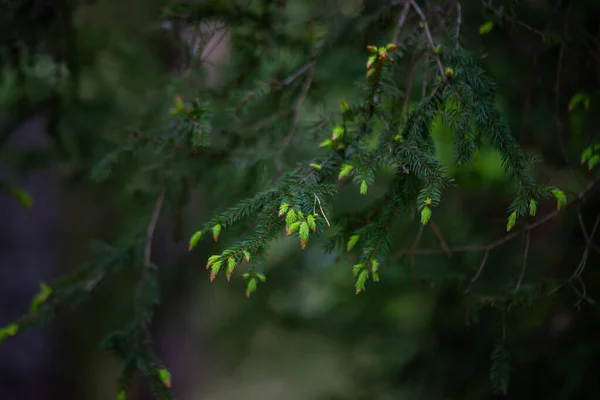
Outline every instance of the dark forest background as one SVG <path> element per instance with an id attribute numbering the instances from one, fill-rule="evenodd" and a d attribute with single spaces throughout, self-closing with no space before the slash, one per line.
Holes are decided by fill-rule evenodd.
<path id="1" fill-rule="evenodd" d="M 228 143 L 216 141 L 221 150 L 189 161 L 197 178 L 182 209 L 172 208 L 159 222 L 154 238 L 153 261 L 159 268 L 162 300 L 152 325 L 155 350 L 171 373 L 173 392 L 181 399 L 484 399 L 496 397 L 489 375 L 508 377 L 508 399 L 597 399 L 600 395 L 600 320 L 596 298 L 600 290 L 599 247 L 594 235 L 600 218 L 600 204 L 594 162 L 579 162 L 587 148 L 595 154 L 600 122 L 600 3 L 596 0 L 517 0 L 419 1 L 436 41 L 452 46 L 459 8 L 461 47 L 473 52 L 498 85 L 497 103 L 524 151 L 541 159 L 532 172 L 539 182 L 563 188 L 570 204 L 557 215 L 535 224 L 556 209 L 555 201 L 540 202 L 537 215 L 519 220 L 520 235 L 492 249 L 482 274 L 477 273 L 483 252 L 468 251 L 506 236 L 506 210 L 513 194 L 498 153 L 484 146 L 471 166 L 451 171 L 459 185 L 448 193 L 431 226 L 421 230 L 417 217 L 407 217 L 398 230 L 396 262 L 382 267 L 382 282 L 356 297 L 349 263 L 315 245 L 304 251 L 284 237 L 271 246 L 265 261 L 268 281 L 248 300 L 241 280 L 209 282 L 204 265 L 225 244 L 207 242 L 188 253 L 188 237 L 212 215 L 268 187 L 284 171 L 320 152 L 315 126 L 321 115 L 338 112 L 340 99 L 350 98 L 365 73 L 366 45 L 409 42 L 421 34 L 419 16 L 400 0 L 227 0 L 175 2 L 163 0 L 1 0 L 0 11 L 0 326 L 5 326 L 26 312 L 42 281 L 48 283 L 94 257 L 89 244 L 97 238 L 112 243 L 128 233 L 151 208 L 149 182 L 131 181 L 127 159 L 102 183 L 91 179 L 91 169 L 122 140 L 162 129 L 176 96 L 213 99 L 214 135 L 241 111 L 240 136 Z M 43 326 L 4 340 L 0 346 L 0 399 L 114 399 L 122 362 L 97 345 L 108 333 L 122 328 L 132 316 L 131 287 L 137 276 L 126 271 L 91 294 L 80 306 Z M 406 109 L 415 107 L 437 70 L 423 68 L 427 53 L 408 50 L 394 61 L 405 70 Z M 523 287 L 546 285 L 539 300 L 511 308 L 498 299 L 518 280 Z M 329 39 L 335 21 L 347 22 L 309 73 L 312 85 L 306 93 L 300 77 L 314 61 L 307 49 Z M 440 123 L 431 129 L 441 161 L 452 160 L 452 134 Z M 346 211 L 363 201 L 357 191 L 344 192 L 337 206 Z M 471 289 L 480 307 L 469 312 L 465 292 L 474 273 L 479 277 Z M 265 97 L 251 109 L 235 109 L 253 90 Z M 149 399 L 143 379 L 136 377 L 130 399 Z M 176 168 L 149 154 L 145 162 L 148 169 Z M 497 354 L 498 342 L 507 353 Z"/>

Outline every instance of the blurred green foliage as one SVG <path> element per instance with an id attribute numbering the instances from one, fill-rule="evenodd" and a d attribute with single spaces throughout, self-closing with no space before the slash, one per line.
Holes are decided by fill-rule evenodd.
<path id="1" fill-rule="evenodd" d="M 216 213 L 270 187 L 280 172 L 316 155 L 325 118 L 338 111 L 340 99 L 350 99 L 364 75 L 365 44 L 388 43 L 403 8 L 402 1 L 384 8 L 376 1 L 334 2 L 300 1 L 196 2 L 200 10 L 176 19 L 182 5 L 148 0 L 129 1 L 99 0 L 90 4 L 67 5 L 71 30 L 55 31 L 65 20 L 47 20 L 26 36 L 22 27 L 9 36 L 40 39 L 44 51 L 20 56 L 19 64 L 4 62 L 0 90 L 0 113 L 5 121 L 0 132 L 0 160 L 11 167 L 6 187 L 18 188 L 19 176 L 46 165 L 59 166 L 65 180 L 67 222 L 75 232 L 64 249 L 69 270 L 90 256 L 84 248 L 90 235 L 112 240 L 140 227 L 151 210 L 155 181 L 142 173 L 132 178 L 130 172 L 140 165 L 178 179 L 192 174 L 199 183 L 182 213 L 184 237 Z M 206 370 L 204 387 L 183 389 L 179 397 L 326 399 L 491 399 L 490 364 L 497 358 L 500 378 L 510 375 L 508 397 L 517 399 L 537 396 L 552 399 L 596 398 L 600 393 L 595 372 L 600 354 L 595 338 L 600 327 L 593 294 L 598 293 L 597 246 L 584 246 L 600 211 L 595 191 L 586 202 L 540 228 L 491 252 L 473 291 L 477 307 L 463 295 L 483 256 L 482 251 L 406 255 L 381 268 L 382 281 L 355 297 L 350 262 L 324 253 L 319 244 L 301 252 L 296 240 L 280 236 L 269 248 L 264 267 L 268 280 L 248 301 L 240 278 L 228 284 L 219 279 L 209 287 L 204 269 L 205 259 L 237 242 L 235 235 L 222 235 L 218 244 L 201 244 L 198 253 L 159 264 L 163 302 L 158 311 L 156 331 L 169 330 L 173 319 L 184 319 L 192 337 L 189 352 L 200 352 L 203 341 L 210 350 L 185 367 Z M 600 21 L 600 5 L 590 0 L 558 4 L 508 1 L 462 2 L 462 44 L 477 53 L 498 84 L 497 104 L 508 118 L 513 132 L 526 152 L 542 159 L 533 172 L 539 181 L 566 189 L 571 200 L 595 179 L 594 148 L 599 111 L 597 31 Z M 431 128 L 439 160 L 447 164 L 459 187 L 448 192 L 433 218 L 448 246 L 484 246 L 502 237 L 506 223 L 506 208 L 514 194 L 502 168 L 500 154 L 484 145 L 473 164 L 459 168 L 451 166 L 453 133 L 438 120 Z M 143 135 L 170 131 L 170 111 L 175 97 L 211 99 L 212 127 L 224 127 L 213 141 L 214 151 L 194 157 L 175 152 L 166 157 L 146 151 L 140 164 L 131 158 L 121 159 L 107 183 L 91 183 L 89 169 L 135 131 Z M 79 346 L 94 357 L 96 340 L 126 323 L 135 311 L 129 301 L 136 273 L 127 271 L 93 297 L 90 305 L 75 314 L 66 340 L 81 340 Z M 218 82 L 207 85 L 208 67 L 195 65 L 183 36 L 186 26 L 221 19 L 229 25 L 228 61 L 218 60 Z M 39 112 L 45 116 L 52 146 L 44 150 L 16 150 L 5 144 L 13 128 Z M 579 266 L 584 253 L 588 265 L 581 280 L 573 278 L 550 298 L 508 311 L 501 298 L 512 290 L 527 258 L 522 290 L 549 293 Z M 284 82 L 316 54 L 320 57 L 313 84 L 301 108 L 298 128 L 290 149 L 280 145 L 294 125 L 293 107 L 302 89 L 301 79 L 281 88 L 272 82 Z M 455 30 L 455 2 L 433 1 L 426 10 L 437 39 Z M 420 231 L 418 214 L 395 227 L 394 249 L 411 249 Z M 351 213 L 366 205 L 356 188 L 343 189 L 334 209 Z M 430 228 L 423 231 L 419 249 L 440 249 L 440 235 Z M 414 72 L 411 110 L 420 98 L 424 73 L 421 63 Z M 417 17 L 411 12 L 401 40 L 420 38 Z M 407 80 L 417 54 L 407 53 L 396 61 Z M 368 190 L 375 196 L 385 193 L 385 176 Z M 255 100 L 238 108 L 240 99 L 260 87 Z M 540 204 L 537 218 L 553 211 L 555 204 Z M 13 193 L 24 205 L 32 202 L 17 188 Z M 173 24 L 170 32 L 159 27 L 166 15 Z M 180 158 L 187 162 L 179 171 L 169 167 Z M 581 154 L 589 147 L 592 152 L 580 167 Z M 331 36 L 336 46 L 319 46 Z M 6 19 L 3 30 L 18 22 Z M 173 372 L 173 386 L 180 378 Z"/>

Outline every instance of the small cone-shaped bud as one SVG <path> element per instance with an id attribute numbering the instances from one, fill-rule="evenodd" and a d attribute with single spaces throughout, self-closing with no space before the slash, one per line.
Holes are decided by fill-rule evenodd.
<path id="1" fill-rule="evenodd" d="M 215 241 L 216 242 L 218 241 L 219 237 L 222 227 L 220 224 L 216 224 L 213 228 L 212 230 L 213 232 L 213 238 Z"/>
<path id="2" fill-rule="evenodd" d="M 367 59 L 366 67 L 367 69 L 371 68 L 371 67 L 375 62 L 377 60 L 377 56 L 372 56 Z"/>
<path id="3" fill-rule="evenodd" d="M 324 141 L 318 146 L 321 148 L 330 147 L 333 143 L 333 141 L 329 139 L 328 139 Z"/>
<path id="4" fill-rule="evenodd" d="M 343 137 L 344 131 L 344 129 L 340 126 L 336 126 L 333 131 L 331 140 L 334 141 L 335 141 Z"/>
<path id="5" fill-rule="evenodd" d="M 163 368 L 158 371 L 159 372 L 159 376 L 161 380 L 165 387 L 170 388 L 171 388 L 171 375 L 169 371 L 167 369 Z"/>

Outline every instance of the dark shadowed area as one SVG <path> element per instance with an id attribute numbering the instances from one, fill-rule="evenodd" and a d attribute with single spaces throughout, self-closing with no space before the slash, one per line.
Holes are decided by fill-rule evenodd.
<path id="1" fill-rule="evenodd" d="M 208 0 L 55 0 L 0 1 L 0 399 L 15 400 L 171 400 L 267 400 L 532 399 L 597 399 L 600 395 L 599 255 L 600 195 L 600 3 L 596 0 Z"/>

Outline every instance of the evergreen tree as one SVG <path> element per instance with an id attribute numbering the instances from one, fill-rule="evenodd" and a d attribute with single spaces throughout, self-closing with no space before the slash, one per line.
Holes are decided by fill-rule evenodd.
<path id="1" fill-rule="evenodd" d="M 122 129 L 93 146 L 109 149 L 89 172 L 95 182 L 126 176 L 117 186 L 143 201 L 134 228 L 115 243 L 94 242 L 90 262 L 51 284 L 42 284 L 29 312 L 0 331 L 0 341 L 47 321 L 84 301 L 96 287 L 130 268 L 140 273 L 133 297 L 135 313 L 128 327 L 107 337 L 101 345 L 123 359 L 124 365 L 117 389 L 119 399 L 126 399 L 131 379 L 137 370 L 144 374 L 156 399 L 173 399 L 170 373 L 153 352 L 150 328 L 159 299 L 159 266 L 153 263 L 153 234 L 162 215 L 173 219 L 175 240 L 188 236 L 190 252 L 207 239 L 224 244 L 205 263 L 211 282 L 224 273 L 227 280 L 243 279 L 247 296 L 268 289 L 264 263 L 266 251 L 283 235 L 292 236 L 302 250 L 321 247 L 350 263 L 356 294 L 379 289 L 372 283 L 390 279 L 392 283 L 419 282 L 448 286 L 464 294 L 467 325 L 477 320 L 479 309 L 491 306 L 499 311 L 500 326 L 490 362 L 490 380 L 495 392 L 506 394 L 510 372 L 506 333 L 506 315 L 515 309 L 552 296 L 559 290 L 573 288 L 581 302 L 592 302 L 581 277 L 598 223 L 588 232 L 582 222 L 586 243 L 584 259 L 572 276 L 525 281 L 530 240 L 536 229 L 559 215 L 563 209 L 582 205 L 597 185 L 593 177 L 569 198 L 559 186 L 540 183 L 539 157 L 530 156 L 519 143 L 497 99 L 499 88 L 485 63 L 486 55 L 477 44 L 479 36 L 493 33 L 496 29 L 531 28 L 519 18 L 528 11 L 516 2 L 487 2 L 466 5 L 458 1 L 365 1 L 351 4 L 262 0 L 253 2 L 220 1 L 166 4 L 161 18 L 187 47 L 180 73 L 149 98 L 138 126 L 125 137 Z M 511 201 L 505 203 L 505 236 L 493 229 L 485 234 L 498 239 L 472 245 L 449 245 L 436 221 L 444 212 L 444 197 L 462 195 L 469 215 L 469 195 L 460 185 L 483 150 L 493 148 L 513 186 Z M 231 60 L 219 72 L 218 85 L 209 85 L 200 66 L 204 53 L 180 33 L 213 22 L 214 28 L 194 33 L 196 42 L 229 31 L 231 35 Z M 521 268 L 503 281 L 501 290 L 474 290 L 492 254 L 503 244 L 525 237 Z M 419 271 L 415 255 L 435 253 L 450 255 L 472 251 L 479 259 L 467 269 L 438 268 L 430 273 Z M 205 186 L 217 212 L 200 226 L 186 226 L 186 210 L 190 206 L 190 192 Z M 78 65 L 54 57 L 54 65 L 67 64 L 68 80 L 53 87 L 62 102 L 77 101 Z M 579 148 L 582 162 L 592 171 L 600 160 L 600 144 L 589 142 Z M 452 137 L 452 158 L 443 160 L 435 133 L 441 130 Z M 552 26 L 541 33 L 546 41 L 562 46 L 571 39 Z M 567 109 L 591 108 L 591 94 L 573 93 Z M 421 241 L 429 232 L 437 248 L 421 248 Z M 310 121 L 304 113 L 309 106 L 319 109 L 319 118 Z M 405 235 L 415 215 L 421 224 L 415 234 Z M 27 204 L 27 194 L 6 183 L 14 195 Z M 15 72 L 25 70 L 18 63 L 22 56 L 11 52 Z M 593 4 L 579 4 L 578 17 Z M 57 148 L 66 136 L 56 133 Z M 331 98 L 336 92 L 344 92 L 343 98 Z M 348 74 L 356 85 L 348 88 Z M 23 20 L 16 12 L 13 22 Z M 35 42 L 23 45 L 35 49 Z"/>

